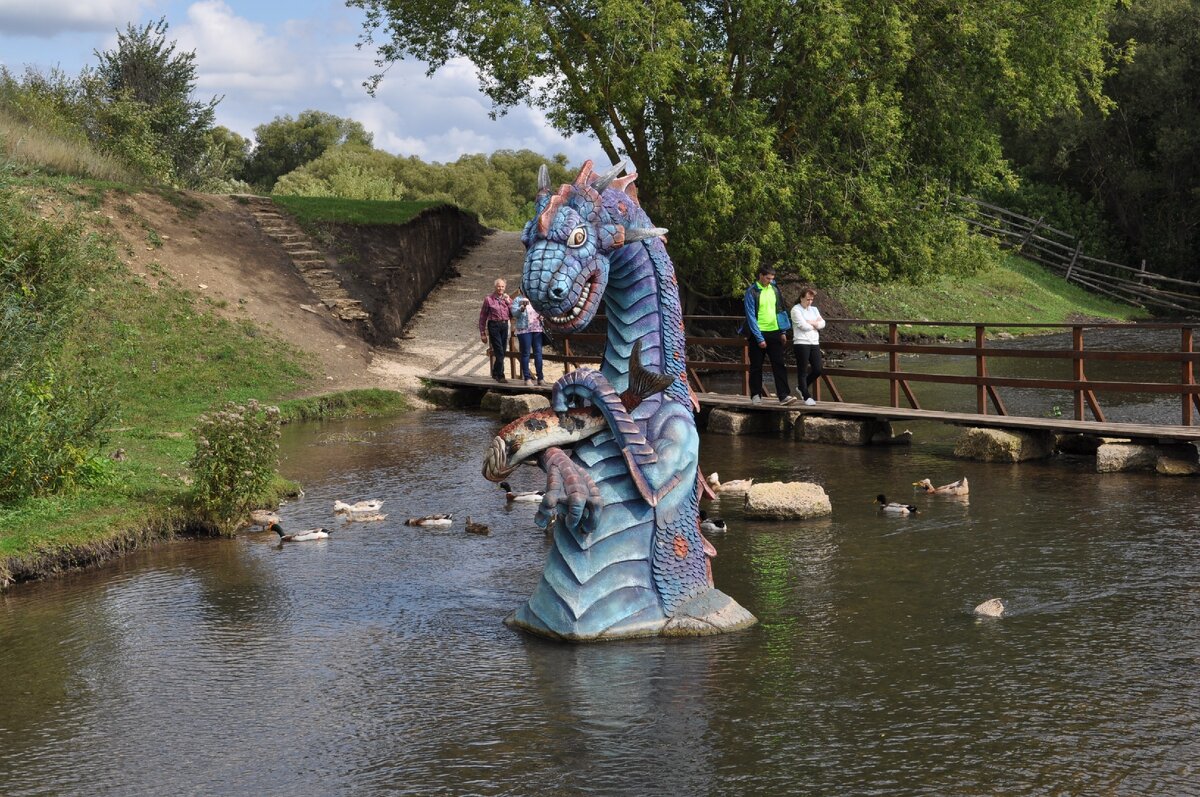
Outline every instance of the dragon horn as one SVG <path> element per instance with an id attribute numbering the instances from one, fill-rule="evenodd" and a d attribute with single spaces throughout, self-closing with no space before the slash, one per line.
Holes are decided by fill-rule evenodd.
<path id="1" fill-rule="evenodd" d="M 575 188 L 581 189 L 587 186 L 593 173 L 593 161 L 589 159 L 584 162 L 579 173 L 573 184 Z"/>
<path id="2" fill-rule="evenodd" d="M 626 162 L 623 158 L 616 163 L 610 169 L 598 177 L 592 182 L 592 186 L 598 193 L 602 193 L 626 167 Z"/>
<path id="3" fill-rule="evenodd" d="M 538 175 L 538 194 L 540 195 L 549 191 L 551 186 L 550 181 L 548 167 L 544 162 L 539 168 Z"/>
<path id="4" fill-rule="evenodd" d="M 627 188 L 637 179 L 638 175 L 636 171 L 634 171 L 627 175 L 613 180 L 612 183 L 612 187 L 614 188 L 628 193 Z"/>
<path id="5" fill-rule="evenodd" d="M 624 231 L 624 242 L 625 244 L 666 235 L 669 231 L 665 228 L 657 227 L 651 227 L 649 228 L 640 228 L 632 229 L 626 228 Z"/>

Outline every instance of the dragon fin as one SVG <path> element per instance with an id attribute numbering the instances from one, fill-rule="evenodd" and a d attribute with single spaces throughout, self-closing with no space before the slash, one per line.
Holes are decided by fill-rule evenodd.
<path id="1" fill-rule="evenodd" d="M 629 386 L 621 395 L 621 401 L 628 411 L 632 411 L 646 398 L 656 393 L 666 390 L 674 382 L 675 377 L 669 374 L 662 374 L 649 371 L 642 365 L 640 353 L 641 340 L 637 340 L 634 344 L 630 358 Z"/>

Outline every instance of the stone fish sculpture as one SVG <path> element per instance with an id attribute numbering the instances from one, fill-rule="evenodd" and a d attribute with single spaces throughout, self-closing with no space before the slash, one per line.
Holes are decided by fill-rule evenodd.
<path id="1" fill-rule="evenodd" d="M 607 317 L 607 338 L 601 370 L 574 370 L 554 384 L 551 408 L 514 421 L 494 440 L 485 461 L 484 476 L 498 483 L 522 461 L 534 457 L 547 474 L 546 490 L 534 523 L 552 532 L 553 542 L 540 582 L 527 602 L 505 620 L 510 626 L 553 639 L 584 641 L 649 636 L 711 635 L 749 627 L 757 618 L 713 586 L 709 558 L 717 553 L 699 531 L 698 503 L 704 484 L 698 469 L 698 436 L 692 410 L 698 406 L 687 382 L 682 311 L 675 272 L 662 239 L 667 230 L 655 227 L 637 202 L 633 173 L 620 178 L 624 162 L 597 176 L 588 160 L 573 183 L 552 191 L 545 166 L 540 173 L 535 215 L 522 234 L 527 251 L 521 283 L 526 294 L 552 331 L 575 332 L 586 328 L 603 302 Z"/>

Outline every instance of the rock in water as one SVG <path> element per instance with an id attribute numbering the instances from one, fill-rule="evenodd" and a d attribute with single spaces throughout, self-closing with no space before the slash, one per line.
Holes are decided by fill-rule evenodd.
<path id="1" fill-rule="evenodd" d="M 976 616 L 994 617 L 1001 617 L 1006 609 L 1004 602 L 998 598 L 992 598 L 980 604 L 973 609 Z"/>

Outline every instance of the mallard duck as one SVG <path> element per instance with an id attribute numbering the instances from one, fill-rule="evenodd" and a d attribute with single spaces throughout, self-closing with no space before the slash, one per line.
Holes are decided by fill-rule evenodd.
<path id="1" fill-rule="evenodd" d="M 958 496 L 968 495 L 969 491 L 969 484 L 967 478 L 963 477 L 962 479 L 945 485 L 934 487 L 930 479 L 926 478 L 918 482 L 914 482 L 913 486 L 918 488 L 923 492 L 929 494 L 938 494 Z"/>
<path id="2" fill-rule="evenodd" d="M 506 491 L 506 500 L 509 502 L 541 502 L 544 495 L 544 491 L 535 491 L 519 493 L 514 493 L 508 482 L 500 482 L 498 486 Z"/>
<path id="3" fill-rule="evenodd" d="M 281 521 L 277 514 L 268 510 L 259 509 L 250 511 L 250 519 L 251 525 L 258 526 L 264 531 L 272 531 L 279 530 Z"/>
<path id="4" fill-rule="evenodd" d="M 699 515 L 699 527 L 702 532 L 711 533 L 723 533 L 727 531 L 727 524 L 723 519 L 709 518 L 704 510 L 700 510 Z"/>
<path id="5" fill-rule="evenodd" d="M 915 505 L 909 505 L 896 502 L 889 502 L 884 494 L 879 494 L 876 498 L 874 502 L 880 505 L 882 512 L 902 515 L 915 514 L 918 510 Z"/>
<path id="6" fill-rule="evenodd" d="M 474 534 L 489 535 L 490 531 L 489 527 L 485 524 L 472 521 L 471 516 L 467 517 L 465 527 L 467 531 Z"/>
<path id="7" fill-rule="evenodd" d="M 334 502 L 334 514 L 364 514 L 377 513 L 380 509 L 384 501 L 376 499 L 359 501 L 352 504 L 336 500 Z"/>
<path id="8" fill-rule="evenodd" d="M 1003 601 L 998 598 L 992 598 L 980 604 L 974 608 L 973 613 L 978 616 L 995 617 L 1001 617 L 1007 608 Z"/>
<path id="9" fill-rule="evenodd" d="M 289 534 L 285 534 L 282 529 L 277 527 L 276 531 L 280 538 L 280 542 L 298 542 L 315 540 L 328 538 L 332 534 L 332 530 L 324 528 L 312 529 L 300 532 Z"/>
<path id="10" fill-rule="evenodd" d="M 453 514 L 434 514 L 425 516 L 408 518 L 405 522 L 405 525 L 414 526 L 450 526 L 452 523 Z"/>
<path id="11" fill-rule="evenodd" d="M 718 472 L 712 472 L 707 479 L 708 483 L 715 494 L 743 494 L 748 492 L 753 483 L 754 479 L 743 479 L 720 482 Z"/>

